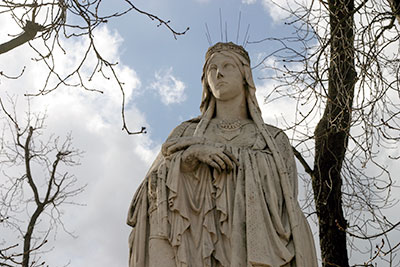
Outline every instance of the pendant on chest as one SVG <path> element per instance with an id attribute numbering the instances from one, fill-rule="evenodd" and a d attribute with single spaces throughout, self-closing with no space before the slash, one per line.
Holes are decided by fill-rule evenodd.
<path id="1" fill-rule="evenodd" d="M 219 129 L 219 132 L 218 130 L 217 135 L 223 138 L 228 141 L 230 141 L 234 139 L 236 137 L 241 133 L 241 128 L 236 128 L 238 129 Z"/>

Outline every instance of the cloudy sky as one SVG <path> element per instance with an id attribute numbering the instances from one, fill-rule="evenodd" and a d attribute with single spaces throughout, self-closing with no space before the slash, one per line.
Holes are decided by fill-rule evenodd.
<path id="1" fill-rule="evenodd" d="M 221 10 L 223 24 L 227 24 L 227 40 L 242 43 L 249 25 L 249 39 L 254 41 L 273 36 L 281 36 L 291 31 L 290 27 L 285 25 L 283 19 L 287 15 L 268 0 L 139 0 L 134 3 L 140 8 L 171 22 L 171 26 L 178 32 L 190 27 L 189 31 L 175 40 L 170 32 L 163 26 L 159 27 L 147 17 L 134 12 L 114 20 L 96 30 L 95 41 L 104 57 L 111 62 L 120 62 L 116 68 L 124 86 L 127 97 L 126 117 L 131 131 L 146 125 L 148 134 L 129 136 L 121 130 L 121 93 L 115 81 L 103 79 L 98 75 L 89 83 L 91 87 L 100 90 L 105 94 L 85 91 L 75 87 L 69 88 L 60 87 L 57 91 L 31 100 L 31 109 L 36 112 L 47 112 L 45 136 L 51 133 L 62 137 L 71 131 L 74 146 L 84 151 L 80 166 L 67 170 L 75 174 L 82 185 L 87 184 L 86 190 L 75 200 L 82 206 L 70 205 L 62 208 L 65 227 L 78 238 L 73 238 L 60 229 L 57 233 L 56 243 L 50 240 L 50 251 L 42 256 L 50 266 L 63 266 L 69 263 L 74 267 L 122 267 L 128 264 L 128 248 L 127 241 L 130 230 L 125 223 L 129 202 L 164 140 L 172 129 L 182 121 L 199 115 L 201 88 L 200 80 L 204 55 L 209 45 L 206 35 L 206 23 L 213 43 L 221 40 L 219 9 Z M 19 80 L 11 80 L 0 77 L 0 96 L 18 96 L 17 112 L 22 122 L 27 105 L 23 93 L 35 93 L 44 83 L 46 69 L 32 60 L 35 55 L 27 44 L 0 56 L 0 71 L 6 71 L 10 75 L 17 75 L 25 65 L 25 74 Z M 65 56 L 60 50 L 56 56 L 61 74 L 76 66 L 82 56 L 82 48 L 88 44 L 85 40 L 69 39 L 62 42 L 68 54 Z M 293 120 L 294 106 L 287 99 L 268 106 L 262 105 L 264 120 L 275 125 L 277 117 L 285 116 L 288 121 Z M 254 67 L 267 54 L 277 48 L 268 43 L 247 45 Z M 10 39 L 8 35 L 20 32 L 8 16 L 0 14 L 0 25 L 7 30 L 0 33 L 0 43 Z M 262 79 L 262 72 L 256 68 L 254 75 L 260 103 L 273 85 Z M 115 4 L 124 1 L 112 1 L 114 6 L 104 6 L 109 10 L 123 8 Z M 241 24 L 238 37 L 238 19 L 241 13 Z M 88 77 L 90 73 L 89 68 L 84 74 Z"/>

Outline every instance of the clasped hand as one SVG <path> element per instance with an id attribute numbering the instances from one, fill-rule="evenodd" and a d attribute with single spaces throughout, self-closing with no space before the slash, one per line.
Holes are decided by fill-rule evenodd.
<path id="1" fill-rule="evenodd" d="M 186 137 L 173 140 L 169 141 L 163 144 L 162 148 L 162 152 L 164 156 L 169 156 L 177 151 L 184 150 L 182 157 L 182 167 L 183 171 L 189 171 L 193 170 L 197 167 L 200 162 L 204 163 L 214 168 L 219 172 L 226 171 L 230 172 L 234 167 L 236 163 L 237 167 L 240 164 L 234 155 L 223 147 L 218 147 L 211 143 L 208 143 L 206 139 L 201 137 Z"/>

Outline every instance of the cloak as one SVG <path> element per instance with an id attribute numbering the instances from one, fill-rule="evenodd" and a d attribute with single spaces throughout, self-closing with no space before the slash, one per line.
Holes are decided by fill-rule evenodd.
<path id="1" fill-rule="evenodd" d="M 230 266 L 234 267 L 251 266 L 267 266 L 276 267 L 280 266 L 317 267 L 317 262 L 313 237 L 306 219 L 297 202 L 297 171 L 291 146 L 287 137 L 282 130 L 270 125 L 254 123 L 247 126 L 247 136 L 251 136 L 243 145 L 239 146 L 216 143 L 212 145 L 222 146 L 236 157 L 240 164 L 230 172 L 218 172 L 202 162 L 195 171 L 183 173 L 180 167 L 183 150 L 166 157 L 161 152 L 155 160 L 142 183 L 134 196 L 130 206 L 127 223 L 133 228 L 129 239 L 130 249 L 130 267 L 151 267 L 150 258 L 163 256 L 160 248 L 158 256 L 151 248 L 152 240 L 163 240 L 171 249 L 174 266 Z M 195 136 L 202 118 L 197 118 L 183 123 L 173 130 L 166 141 Z M 212 124 L 208 122 L 208 129 L 212 128 Z"/>

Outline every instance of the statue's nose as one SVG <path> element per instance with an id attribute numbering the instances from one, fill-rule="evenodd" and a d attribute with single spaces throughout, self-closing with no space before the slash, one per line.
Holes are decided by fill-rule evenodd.
<path id="1" fill-rule="evenodd" d="M 223 76 L 223 75 L 220 69 L 218 67 L 217 72 L 217 78 L 222 78 Z"/>

